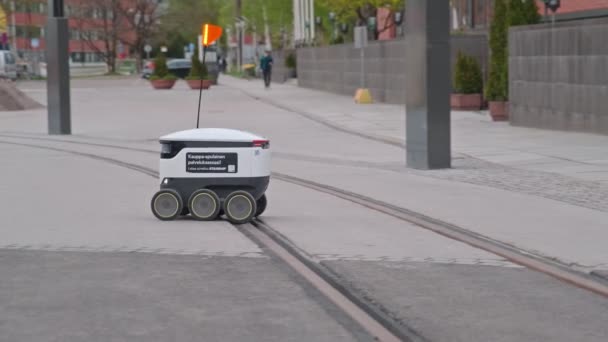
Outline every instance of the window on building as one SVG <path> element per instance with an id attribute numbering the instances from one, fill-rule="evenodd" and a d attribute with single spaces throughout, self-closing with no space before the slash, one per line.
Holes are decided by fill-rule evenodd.
<path id="1" fill-rule="evenodd" d="M 84 54 L 84 60 L 89 63 L 94 63 L 103 62 L 103 57 L 101 54 L 92 52 L 88 52 Z"/>
<path id="2" fill-rule="evenodd" d="M 71 31 L 70 29 L 70 39 L 73 40 L 79 40 L 81 39 L 81 35 L 80 31 L 76 29 L 72 29 Z"/>
<path id="3" fill-rule="evenodd" d="M 6 53 L 4 54 L 5 58 L 5 63 L 8 64 L 15 64 L 15 59 L 12 53 Z"/>
<path id="4" fill-rule="evenodd" d="M 480 29 L 488 29 L 491 19 L 493 0 L 451 0 L 451 27 L 455 30 Z"/>
<path id="5" fill-rule="evenodd" d="M 42 29 L 41 27 L 33 26 L 16 26 L 15 31 L 17 37 L 30 39 L 31 38 L 39 38 L 41 37 Z"/>
<path id="6" fill-rule="evenodd" d="M 471 27 L 470 22 L 470 9 L 469 11 L 470 0 L 452 0 L 451 5 L 451 25 L 452 29 L 457 30 L 461 30 L 466 29 Z"/>
<path id="7" fill-rule="evenodd" d="M 73 62 L 84 62 L 85 59 L 84 58 L 85 53 L 83 52 L 73 52 L 70 54 Z"/>
<path id="8" fill-rule="evenodd" d="M 17 2 L 16 4 L 15 2 L 15 11 L 18 12 L 28 12 L 28 4 L 26 3 L 21 2 Z"/>
<path id="9" fill-rule="evenodd" d="M 475 2 L 473 15 L 474 21 L 474 28 L 478 28 L 480 29 L 484 28 L 488 28 L 491 18 L 492 1 L 488 0 L 473 0 L 474 4 Z"/>

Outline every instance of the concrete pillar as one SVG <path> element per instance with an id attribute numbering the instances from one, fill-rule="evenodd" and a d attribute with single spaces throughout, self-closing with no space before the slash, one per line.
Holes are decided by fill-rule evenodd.
<path id="1" fill-rule="evenodd" d="M 47 21 L 46 31 L 47 75 L 47 90 L 48 134 L 71 134 L 70 80 L 68 39 L 69 35 L 68 26 L 68 19 L 64 17 L 64 13 L 63 0 L 49 0 L 49 17 Z"/>
<path id="2" fill-rule="evenodd" d="M 433 169 L 450 168 L 451 162 L 450 95 L 451 91 L 450 38 L 450 11 L 449 0 L 408 0 L 406 10 L 406 51 L 405 55 L 406 71 L 406 122 L 407 126 L 406 135 L 407 164 L 409 168 L 422 169 Z"/>

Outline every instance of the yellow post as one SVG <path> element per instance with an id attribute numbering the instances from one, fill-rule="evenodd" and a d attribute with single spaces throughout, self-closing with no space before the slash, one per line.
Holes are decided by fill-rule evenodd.
<path id="1" fill-rule="evenodd" d="M 369 104 L 373 103 L 373 99 L 369 90 L 370 89 L 362 88 L 357 89 L 357 90 L 354 98 L 356 103 L 361 104 Z"/>

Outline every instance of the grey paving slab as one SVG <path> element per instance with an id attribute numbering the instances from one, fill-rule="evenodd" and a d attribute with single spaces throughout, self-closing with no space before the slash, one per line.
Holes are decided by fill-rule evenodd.
<path id="1" fill-rule="evenodd" d="M 261 257 L 261 250 L 225 221 L 203 222 L 188 220 L 161 222 L 152 215 L 149 202 L 159 187 L 159 181 L 148 175 L 101 161 L 54 151 L 4 144 L 0 142 L 0 167 L 4 181 L 0 185 L 0 246 L 12 248 L 100 250 L 133 250 L 215 255 L 219 254 Z M 105 150 L 107 156 L 145 165 L 141 159 L 148 159 L 150 163 L 158 165 L 157 156 L 150 154 L 138 154 Z M 51 145 L 47 142 L 32 141 L 31 144 Z M 103 156 L 104 152 L 96 151 Z"/>
<path id="2" fill-rule="evenodd" d="M 469 155 L 498 156 L 515 165 L 497 164 L 456 154 L 455 169 L 443 172 L 414 173 L 398 167 L 405 159 L 403 149 L 345 133 L 245 95 L 240 88 L 260 98 L 264 96 L 330 120 L 335 116 L 348 125 L 347 117 L 356 124 L 364 120 L 387 129 L 403 129 L 404 112 L 398 107 L 387 105 L 358 106 L 352 103 L 352 99 L 288 86 L 274 86 L 270 92 L 262 90 L 259 83 L 223 78 L 220 86 L 204 94 L 203 125 L 250 130 L 271 138 L 275 156 L 273 169 L 338 186 L 410 208 L 515 244 L 588 267 L 605 263 L 607 258 L 601 242 L 606 240 L 605 213 L 588 210 L 605 211 L 608 206 L 608 192 L 605 184 L 560 175 L 558 170 L 587 161 L 606 161 L 606 137 L 584 134 L 555 132 L 513 127 L 504 124 L 491 122 L 484 116 L 474 113 L 460 112 L 453 115 L 456 152 L 461 147 Z M 154 92 L 145 81 L 134 79 L 121 80 L 82 80 L 74 83 L 74 113 L 75 133 L 81 137 L 94 137 L 123 142 L 137 140 L 153 144 L 159 135 L 173 131 L 192 127 L 192 114 L 197 97 L 182 84 L 170 92 Z M 41 115 L 4 119 L 2 130 L 44 133 L 45 118 Z M 525 169 L 538 167 L 538 159 L 560 160 L 543 172 Z M 29 83 L 21 86 L 27 90 L 39 85 Z M 602 172 L 593 175 L 593 179 L 601 180 Z M 154 158 L 144 163 L 155 164 Z M 595 170 L 599 163 L 588 166 Z M 143 214 L 145 201 L 140 201 Z"/>
<path id="3" fill-rule="evenodd" d="M 370 174 L 370 170 L 344 165 L 329 165 L 317 164 L 313 166 L 310 161 L 286 161 L 274 160 L 274 167 L 276 171 L 304 178 L 323 184 L 327 184 L 419 212 L 493 238 L 570 263 L 593 269 L 596 265 L 605 264 L 608 260 L 608 252 L 605 247 L 608 217 L 608 212 L 594 210 L 511 191 L 441 179 L 436 179 L 406 171 L 384 170 L 376 169 Z M 459 172 L 468 172 L 466 168 Z"/>
<path id="4" fill-rule="evenodd" d="M 271 184 L 268 194 L 269 206 L 263 217 L 264 222 L 268 224 L 318 260 L 390 260 L 394 261 L 409 260 L 423 260 L 427 262 L 446 263 L 475 264 L 487 262 L 499 264 L 508 267 L 517 267 L 502 258 L 446 238 L 384 214 L 369 210 L 359 205 L 326 194 L 322 194 L 299 186 L 276 180 Z"/>
<path id="5" fill-rule="evenodd" d="M 379 301 L 399 319 L 431 341 L 438 342 L 479 342 L 494 341 L 498 342 L 543 341 L 569 342 L 574 341 L 599 342 L 608 340 L 608 299 L 574 288 L 546 276 L 528 270 L 488 266 L 446 265 L 423 263 L 404 263 L 349 261 L 329 261 L 324 263 L 339 273 L 342 277 L 370 297 Z"/>
<path id="6" fill-rule="evenodd" d="M 11 251 L 0 250 L 0 340 L 15 342 L 48 341 L 143 341 L 147 342 L 188 341 L 347 341 L 366 340 L 365 335 L 356 335 L 356 327 L 341 324 L 331 316 L 340 316 L 311 289 L 304 288 L 297 284 L 297 278 L 268 259 L 183 256 L 128 253 L 94 253 Z"/>

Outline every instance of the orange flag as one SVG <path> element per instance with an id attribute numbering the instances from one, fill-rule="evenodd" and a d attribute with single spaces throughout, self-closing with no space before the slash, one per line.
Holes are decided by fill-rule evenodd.
<path id="1" fill-rule="evenodd" d="M 202 42 L 204 46 L 208 46 L 212 44 L 218 39 L 221 37 L 222 33 L 222 28 L 218 26 L 210 24 L 203 24 L 202 27 Z"/>

